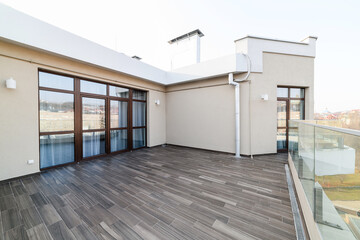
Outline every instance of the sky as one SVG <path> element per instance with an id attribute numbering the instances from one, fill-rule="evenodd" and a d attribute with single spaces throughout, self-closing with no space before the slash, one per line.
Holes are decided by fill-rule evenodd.
<path id="1" fill-rule="evenodd" d="M 315 112 L 322 112 L 326 109 L 333 112 L 360 108 L 360 40 L 360 0 L 344 0 L 340 1 L 326 0 L 271 0 L 183 0 L 179 1 L 153 0 L 103 0 L 99 1 L 91 0 L 0 0 L 3 3 L 25 13 L 80 36 L 130 56 L 136 55 L 141 57 L 144 62 L 166 70 L 170 69 L 170 53 L 168 41 L 173 38 L 199 28 L 205 35 L 201 40 L 201 61 L 235 53 L 235 47 L 234 40 L 247 35 L 253 35 L 295 41 L 299 41 L 310 35 L 318 37 L 317 44 L 317 53 L 315 61 Z"/>

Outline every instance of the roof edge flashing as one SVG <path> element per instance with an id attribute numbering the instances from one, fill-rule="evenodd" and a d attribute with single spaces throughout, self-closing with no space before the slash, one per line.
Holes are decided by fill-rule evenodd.
<path id="1" fill-rule="evenodd" d="M 289 41 L 276 39 L 253 36 L 248 35 L 248 36 L 242 38 L 235 41 L 236 51 L 238 53 L 242 53 L 247 54 L 250 58 L 252 63 L 251 66 L 251 72 L 263 72 L 263 52 L 274 53 L 290 55 L 308 57 L 314 58 L 316 55 L 316 43 L 317 37 L 311 36 L 306 38 L 300 42 Z"/>
<path id="2" fill-rule="evenodd" d="M 300 41 L 294 41 L 281 39 L 273 38 L 264 37 L 252 35 L 247 35 L 238 39 L 234 40 L 235 43 L 243 40 L 250 39 L 256 39 L 268 41 L 282 42 L 286 43 L 301 44 L 307 44 L 309 43 L 305 41 L 308 40 L 310 38 L 317 40 L 319 38 L 315 36 L 309 36 Z"/>

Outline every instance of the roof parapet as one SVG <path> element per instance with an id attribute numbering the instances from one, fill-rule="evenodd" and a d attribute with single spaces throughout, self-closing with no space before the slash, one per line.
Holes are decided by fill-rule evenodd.
<path id="1" fill-rule="evenodd" d="M 251 68 L 252 72 L 263 72 L 263 52 L 284 54 L 300 56 L 311 57 L 315 57 L 316 53 L 316 43 L 317 37 L 311 36 L 306 38 L 301 41 L 290 41 L 271 38 L 268 38 L 248 35 L 242 38 L 235 40 L 236 49 L 236 53 L 242 53 L 247 54 L 250 58 L 252 63 Z"/>
<path id="2" fill-rule="evenodd" d="M 313 39 L 317 40 L 318 37 L 314 36 L 309 36 L 300 41 L 296 41 L 286 40 L 274 38 L 265 37 L 252 35 L 247 35 L 238 39 L 234 40 L 235 43 L 242 40 L 249 39 L 255 39 L 271 41 L 282 42 L 287 43 L 302 44 L 306 44 L 308 39 Z"/>

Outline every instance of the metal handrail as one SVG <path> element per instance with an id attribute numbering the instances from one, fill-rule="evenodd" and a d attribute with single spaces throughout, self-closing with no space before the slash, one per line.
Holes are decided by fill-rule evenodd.
<path id="1" fill-rule="evenodd" d="M 334 127 L 322 125 L 306 122 L 306 120 L 288 120 L 291 122 L 296 122 L 298 123 L 307 125 L 321 128 L 337 132 L 342 133 L 348 134 L 360 137 L 360 131 L 358 130 L 348 129 L 344 128 Z"/>

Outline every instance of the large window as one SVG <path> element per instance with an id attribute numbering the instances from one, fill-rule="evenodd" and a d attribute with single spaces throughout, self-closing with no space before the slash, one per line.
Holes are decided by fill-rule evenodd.
<path id="1" fill-rule="evenodd" d="M 278 87 L 277 90 L 277 151 L 287 151 L 290 140 L 291 143 L 293 136 L 289 136 L 288 120 L 301 120 L 305 119 L 305 88 L 287 87 Z"/>
<path id="2" fill-rule="evenodd" d="M 105 99 L 101 99 L 85 97 L 82 97 L 82 122 L 83 130 L 105 129 L 105 119 L 106 117 L 105 112 L 106 114 L 105 107 Z"/>
<path id="3" fill-rule="evenodd" d="M 40 132 L 72 131 L 74 130 L 74 93 L 67 93 L 50 91 L 40 90 L 39 94 L 40 96 Z"/>
<path id="4" fill-rule="evenodd" d="M 43 72 L 39 72 L 39 98 L 40 134 L 40 167 L 41 169 L 74 162 L 75 158 L 74 151 L 75 147 L 74 142 L 75 129 L 74 106 L 74 78 L 50 74 Z"/>
<path id="5" fill-rule="evenodd" d="M 44 169 L 55 166 L 67 164 L 89 158 L 110 153 L 115 153 L 140 148 L 146 146 L 146 131 L 147 127 L 146 122 L 146 92 L 89 80 L 75 77 L 51 73 L 44 71 L 39 71 L 39 105 L 40 127 L 40 168 Z"/>

